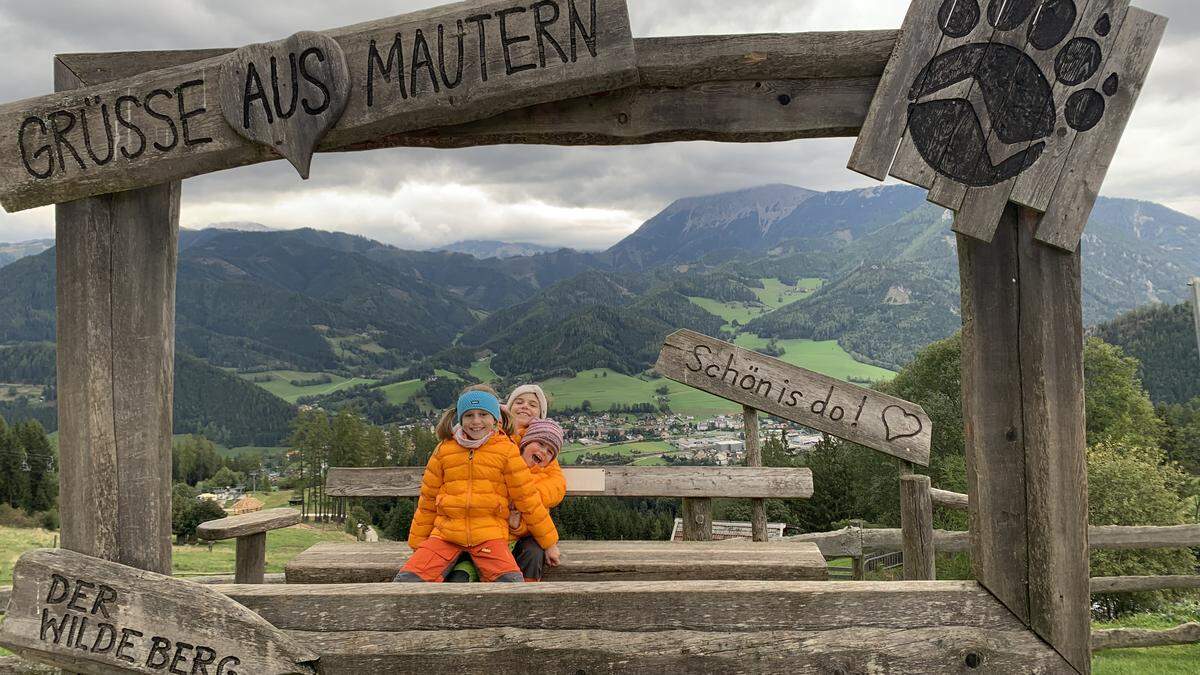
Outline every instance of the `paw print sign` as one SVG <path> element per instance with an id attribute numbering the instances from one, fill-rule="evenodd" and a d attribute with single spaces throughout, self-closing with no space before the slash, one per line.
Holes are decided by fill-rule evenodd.
<path id="1" fill-rule="evenodd" d="M 929 200 L 956 212 L 954 230 L 989 242 L 1009 201 L 1043 212 L 1036 238 L 1044 243 L 1074 252 L 1165 29 L 1165 18 L 1129 5 L 1129 0 L 914 0 L 853 152 L 848 168 L 880 180 L 890 176 L 929 189 Z"/>

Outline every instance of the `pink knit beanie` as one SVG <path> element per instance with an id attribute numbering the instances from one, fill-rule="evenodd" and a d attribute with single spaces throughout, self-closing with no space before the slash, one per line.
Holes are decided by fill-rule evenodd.
<path id="1" fill-rule="evenodd" d="M 552 449 L 556 458 L 559 453 L 563 443 L 563 430 L 559 424 L 549 419 L 538 419 L 531 421 L 521 438 L 520 445 L 522 450 L 530 443 L 536 441 Z"/>

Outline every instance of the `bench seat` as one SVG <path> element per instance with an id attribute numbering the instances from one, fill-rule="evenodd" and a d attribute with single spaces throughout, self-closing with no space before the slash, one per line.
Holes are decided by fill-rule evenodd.
<path id="1" fill-rule="evenodd" d="M 772 542 L 760 543 L 738 540 L 707 542 L 627 541 L 562 541 L 563 564 L 548 571 L 545 581 L 778 580 L 828 580 L 827 564 L 816 544 L 805 542 Z M 390 582 L 412 552 L 404 542 L 345 543 L 325 542 L 315 545 L 294 558 L 285 567 L 286 582 L 309 584 Z"/>

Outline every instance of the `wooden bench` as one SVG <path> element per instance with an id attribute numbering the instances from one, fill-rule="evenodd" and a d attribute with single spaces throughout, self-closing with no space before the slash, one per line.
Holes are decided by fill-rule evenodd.
<path id="1" fill-rule="evenodd" d="M 827 565 L 818 547 L 808 542 L 692 541 L 563 541 L 564 563 L 546 576 L 547 581 L 672 580 L 827 580 Z M 564 469 L 569 496 L 663 497 L 682 498 L 693 506 L 684 513 L 704 518 L 711 529 L 711 499 L 715 497 L 746 498 L 809 498 L 813 491 L 811 470 L 804 468 L 612 466 Z M 319 543 L 293 559 L 284 569 L 288 583 L 389 582 L 408 557 L 409 547 L 403 542 L 364 544 Z M 327 478 L 326 494 L 336 497 L 417 497 L 423 469 L 415 467 L 382 468 L 330 468 Z"/>
<path id="2" fill-rule="evenodd" d="M 617 541 L 564 541 L 560 545 L 563 555 L 562 565 L 548 571 L 545 581 L 692 580 L 828 580 L 827 565 L 816 544 L 809 542 L 781 542 L 759 543 L 749 541 L 728 540 L 717 542 Z M 312 547 L 291 560 L 285 567 L 286 583 L 321 584 L 390 582 L 411 554 L 408 544 L 401 542 L 351 543 L 322 542 Z"/>
<path id="3" fill-rule="evenodd" d="M 266 556 L 266 532 L 292 526 L 301 523 L 301 515 L 298 510 L 289 508 L 275 508 L 223 518 L 202 523 L 197 529 L 197 537 L 211 541 L 236 538 L 235 583 L 262 584 L 264 579 Z"/>

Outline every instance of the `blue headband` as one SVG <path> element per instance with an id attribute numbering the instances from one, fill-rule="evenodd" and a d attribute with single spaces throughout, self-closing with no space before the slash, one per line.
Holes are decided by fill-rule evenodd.
<path id="1" fill-rule="evenodd" d="M 460 423 L 464 414 L 471 410 L 482 410 L 491 414 L 497 421 L 501 421 L 501 415 L 499 401 L 495 396 L 487 392 L 479 391 L 469 391 L 462 394 L 457 401 L 456 412 L 456 422 Z"/>

